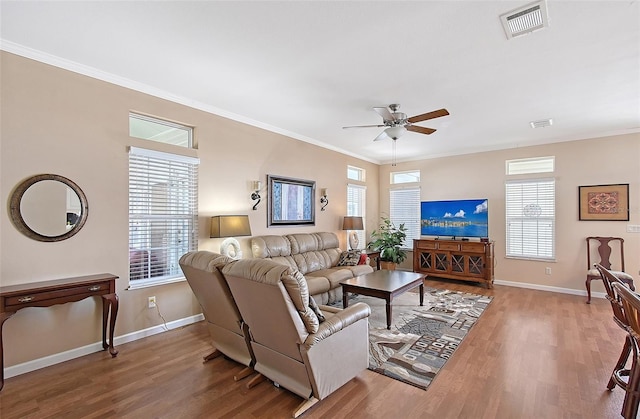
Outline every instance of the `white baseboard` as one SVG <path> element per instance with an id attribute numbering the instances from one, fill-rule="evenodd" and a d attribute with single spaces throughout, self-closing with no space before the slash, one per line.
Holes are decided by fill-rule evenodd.
<path id="1" fill-rule="evenodd" d="M 541 285 L 527 283 L 515 282 L 499 280 L 495 280 L 493 284 L 515 287 L 523 288 L 546 291 L 574 295 L 587 296 L 586 290 L 579 290 L 557 287 Z M 592 298 L 605 298 L 606 294 L 602 292 L 592 292 Z"/>
<path id="2" fill-rule="evenodd" d="M 23 374 L 93 353 L 98 352 L 103 350 L 102 341 L 66 351 L 12 366 L 4 369 L 4 379 L 9 378 Z M 114 336 L 114 346 L 118 346 L 130 342 L 174 329 L 204 320 L 203 314 L 196 315 L 166 323 L 166 329 L 164 324 L 145 329 L 119 336 Z"/>

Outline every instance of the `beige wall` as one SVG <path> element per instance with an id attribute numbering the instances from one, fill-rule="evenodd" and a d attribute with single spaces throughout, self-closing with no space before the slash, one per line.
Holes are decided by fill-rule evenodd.
<path id="1" fill-rule="evenodd" d="M 345 249 L 345 232 L 340 231 L 341 218 L 346 212 L 346 165 L 351 164 L 367 170 L 367 231 L 374 229 L 381 213 L 388 214 L 389 165 L 380 166 L 187 107 L 3 52 L 1 58 L 0 196 L 6 207 L 0 220 L 0 285 L 9 285 L 104 272 L 118 274 L 117 288 L 121 305 L 115 334 L 121 336 L 163 323 L 155 311 L 147 309 L 147 296 L 155 295 L 166 321 L 185 318 L 201 312 L 186 282 L 132 291 L 128 287 L 128 222 L 127 145 L 147 146 L 146 142 L 128 137 L 128 112 L 132 110 L 195 126 L 198 149 L 196 154 L 201 160 L 199 189 L 200 249 L 218 251 L 221 239 L 208 239 L 209 216 L 223 214 L 249 214 L 253 235 L 319 231 L 337 231 Z M 614 235 L 626 238 L 627 272 L 639 273 L 640 234 L 626 234 L 626 222 L 577 222 L 577 185 L 631 183 L 631 222 L 640 225 L 639 182 L 640 135 L 629 135 L 405 163 L 392 170 L 422 170 L 422 199 L 490 198 L 490 236 L 496 243 L 496 279 L 578 290 L 584 287 L 585 252 L 584 237 L 591 235 Z M 504 159 L 556 155 L 557 203 L 557 263 L 510 260 L 504 259 Z M 26 177 L 41 173 L 55 173 L 72 179 L 84 190 L 89 202 L 89 218 L 83 229 L 70 240 L 52 243 L 37 242 L 24 237 L 12 225 L 5 211 L 12 188 Z M 23 309 L 4 324 L 5 367 L 99 342 L 101 306 L 96 298 L 49 308 Z M 316 180 L 318 188 L 329 188 L 330 203 L 325 212 L 316 211 L 316 226 L 291 228 L 266 228 L 266 190 L 257 211 L 252 211 L 250 181 L 260 179 L 265 183 L 267 174 Z M 245 255 L 250 255 L 249 238 L 239 238 Z M 552 266 L 552 276 L 544 275 L 544 267 Z M 595 284 L 595 291 L 602 291 L 601 285 Z"/>
<path id="2" fill-rule="evenodd" d="M 640 224 L 640 134 L 618 136 L 511 149 L 429 160 L 400 163 L 395 168 L 388 165 L 380 167 L 380 210 L 382 214 L 388 213 L 389 203 L 389 172 L 417 169 L 421 170 L 421 200 L 435 200 L 489 198 L 489 236 L 495 243 L 495 278 L 498 280 L 583 291 L 586 277 L 586 236 L 619 236 L 625 239 L 626 271 L 637 277 L 640 269 L 640 233 L 626 233 L 626 224 Z M 505 160 L 555 155 L 556 203 L 556 263 L 510 259 L 505 258 L 505 214 L 504 210 Z M 630 183 L 630 221 L 578 221 L 578 185 Z M 592 291 L 605 292 L 602 286 L 598 281 L 593 283 Z M 545 275 L 545 267 L 550 267 L 552 275 Z"/>
<path id="3" fill-rule="evenodd" d="M 155 295 L 163 315 L 168 322 L 201 313 L 186 282 L 137 290 L 128 290 L 128 145 L 149 146 L 147 142 L 128 137 L 128 112 L 132 110 L 173 120 L 194 126 L 201 165 L 199 175 L 199 248 L 217 251 L 222 240 L 208 238 L 209 216 L 224 214 L 249 214 L 253 235 L 322 231 L 336 231 L 346 249 L 346 233 L 340 230 L 342 217 L 346 214 L 346 166 L 350 164 L 367 169 L 368 215 L 377 219 L 378 193 L 377 165 L 201 111 L 3 52 L 1 66 L 0 196 L 6 207 L 12 190 L 20 181 L 34 174 L 51 173 L 68 177 L 82 188 L 89 202 L 89 218 L 83 229 L 69 240 L 51 243 L 33 241 L 17 232 L 4 210 L 0 222 L 0 282 L 2 286 L 106 272 L 118 275 L 117 289 L 121 304 L 115 334 L 119 336 L 162 324 L 157 312 L 147 308 L 147 296 Z M 87 299 L 80 302 L 45 308 L 22 309 L 4 324 L 5 363 L 7 367 L 97 342 L 101 339 L 101 302 L 97 299 Z M 324 212 L 316 211 L 316 226 L 266 228 L 266 189 L 257 211 L 252 211 L 250 181 L 261 179 L 265 186 L 267 174 L 315 180 L 318 188 L 329 188 L 330 203 Z M 246 256 L 251 255 L 248 237 L 238 239 Z"/>

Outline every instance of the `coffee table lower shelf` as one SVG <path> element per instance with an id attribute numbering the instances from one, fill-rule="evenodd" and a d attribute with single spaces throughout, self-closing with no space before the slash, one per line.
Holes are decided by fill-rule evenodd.
<path id="1" fill-rule="evenodd" d="M 425 274 L 406 271 L 392 270 L 380 270 L 346 280 L 341 282 L 343 297 L 343 308 L 348 307 L 348 292 L 372 297 L 384 299 L 386 303 L 386 317 L 387 329 L 391 329 L 392 315 L 392 307 L 391 303 L 394 297 L 414 288 L 419 286 L 420 297 L 419 295 L 420 306 L 423 306 L 424 294 L 424 284 Z"/>

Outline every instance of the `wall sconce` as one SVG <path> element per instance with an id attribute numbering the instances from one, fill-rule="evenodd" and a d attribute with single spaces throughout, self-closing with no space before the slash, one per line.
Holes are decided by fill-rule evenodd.
<path id="1" fill-rule="evenodd" d="M 251 195 L 251 199 L 254 201 L 258 201 L 253 205 L 253 210 L 257 210 L 257 207 L 260 202 L 261 198 L 261 197 L 259 193 L 262 186 L 261 181 L 254 181 L 253 183 L 253 187 L 254 191 Z"/>
<path id="2" fill-rule="evenodd" d="M 324 188 L 322 189 L 321 190 L 321 195 L 320 202 L 322 206 L 321 207 L 321 211 L 325 211 L 325 207 L 328 205 L 329 201 L 327 195 L 328 188 Z"/>
<path id="3" fill-rule="evenodd" d="M 351 249 L 358 249 L 359 244 L 359 240 L 356 230 L 364 230 L 363 223 L 363 218 L 360 216 L 345 216 L 343 222 L 342 230 L 350 230 L 350 233 L 348 233 L 349 241 L 349 245 Z"/>
<path id="4" fill-rule="evenodd" d="M 242 259 L 242 252 L 239 243 L 233 236 L 251 236 L 251 230 L 248 215 L 224 215 L 211 217 L 210 238 L 227 238 L 221 243 L 220 250 L 220 254 L 235 259 Z"/>

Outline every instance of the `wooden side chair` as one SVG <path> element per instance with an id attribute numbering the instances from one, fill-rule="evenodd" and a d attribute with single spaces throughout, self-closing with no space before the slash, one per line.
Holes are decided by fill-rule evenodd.
<path id="1" fill-rule="evenodd" d="M 601 275 L 607 293 L 606 297 L 611 304 L 613 312 L 613 319 L 616 324 L 626 331 L 629 325 L 622 305 L 621 298 L 616 290 L 613 286 L 614 283 L 617 283 L 628 286 L 600 264 L 594 264 L 594 268 L 598 270 Z M 632 347 L 631 335 L 627 335 L 623 349 L 619 358 L 614 368 L 610 379 L 608 383 L 607 387 L 610 391 L 617 385 L 626 391 L 628 378 L 630 370 L 625 369 Z"/>
<path id="2" fill-rule="evenodd" d="M 638 407 L 640 403 L 640 349 L 639 345 L 640 337 L 640 296 L 619 282 L 615 282 L 613 287 L 620 297 L 624 313 L 628 321 L 627 331 L 628 331 L 633 352 L 632 365 L 629 374 L 625 397 L 622 408 L 621 415 L 626 419 L 636 419 L 638 412 Z"/>
<path id="3" fill-rule="evenodd" d="M 599 271 L 594 267 L 593 263 L 598 263 L 611 272 L 622 281 L 628 284 L 631 290 L 635 290 L 632 276 L 624 272 L 625 268 L 624 255 L 624 239 L 617 237 L 608 237 L 592 236 L 586 238 L 587 246 L 587 278 L 585 283 L 587 291 L 587 304 L 590 304 L 591 298 L 591 281 L 602 279 Z M 591 257 L 599 257 L 600 261 L 597 261 Z"/>

